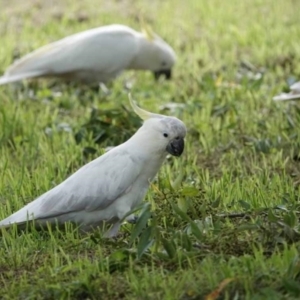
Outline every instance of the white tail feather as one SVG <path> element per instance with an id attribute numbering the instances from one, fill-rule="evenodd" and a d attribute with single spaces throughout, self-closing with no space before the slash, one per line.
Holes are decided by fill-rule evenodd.
<path id="1" fill-rule="evenodd" d="M 7 75 L 0 77 L 0 85 L 2 85 L 19 81 L 23 81 L 22 80 L 36 77 L 40 76 L 44 73 L 41 71 L 38 71 L 34 72 L 26 73 L 14 75 Z"/>

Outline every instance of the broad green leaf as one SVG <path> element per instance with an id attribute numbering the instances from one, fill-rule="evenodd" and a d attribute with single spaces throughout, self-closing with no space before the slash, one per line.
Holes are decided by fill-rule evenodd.
<path id="1" fill-rule="evenodd" d="M 283 220 L 285 224 L 292 228 L 297 224 L 297 218 L 294 212 L 291 211 L 290 213 L 284 215 Z"/>
<path id="2" fill-rule="evenodd" d="M 190 221 L 191 230 L 193 234 L 198 240 L 202 240 L 203 236 L 202 232 L 201 231 L 197 225 L 194 221 Z"/>
<path id="3" fill-rule="evenodd" d="M 244 210 L 250 210 L 251 209 L 251 205 L 247 202 L 243 200 L 240 200 L 238 201 L 241 206 Z"/>
<path id="4" fill-rule="evenodd" d="M 270 222 L 274 222 L 278 221 L 279 218 L 276 216 L 274 214 L 272 209 L 269 209 L 268 214 L 268 219 Z"/>
<path id="5" fill-rule="evenodd" d="M 113 261 L 121 261 L 125 259 L 127 256 L 128 258 L 128 253 L 122 249 L 118 250 L 112 253 L 109 257 L 110 260 Z"/>
<path id="6" fill-rule="evenodd" d="M 215 208 L 219 207 L 221 200 L 221 198 L 219 197 L 211 203 L 211 205 L 214 209 Z"/>
<path id="7" fill-rule="evenodd" d="M 180 169 L 180 171 L 178 175 L 174 181 L 171 185 L 174 191 L 175 190 L 180 186 L 180 185 L 184 177 L 185 173 L 183 169 Z"/>
<path id="8" fill-rule="evenodd" d="M 152 227 L 150 226 L 146 228 L 141 235 L 137 246 L 137 255 L 139 259 L 151 245 L 152 245 L 154 241 L 151 237 L 152 229 Z"/>
<path id="9" fill-rule="evenodd" d="M 183 196 L 186 196 L 193 197 L 198 195 L 199 193 L 198 189 L 197 189 L 194 187 L 184 187 L 181 192 L 182 197 Z"/>
<path id="10" fill-rule="evenodd" d="M 188 204 L 186 200 L 187 199 L 183 197 L 179 197 L 177 200 L 178 206 L 181 211 L 185 213 L 187 212 L 188 208 Z"/>
<path id="11" fill-rule="evenodd" d="M 130 244 L 132 244 L 134 240 L 135 240 L 145 227 L 149 218 L 151 217 L 150 206 L 151 205 L 147 205 L 143 210 L 140 215 L 135 226 L 134 227 L 132 231 L 130 240 Z"/>
<path id="12" fill-rule="evenodd" d="M 181 239 L 183 248 L 187 250 L 187 251 L 191 251 L 192 247 L 192 243 L 190 238 L 186 233 L 182 233 L 181 235 Z"/>
<path id="13" fill-rule="evenodd" d="M 299 281 L 293 280 L 295 279 L 287 278 L 283 278 L 283 285 L 287 292 L 291 293 L 296 296 L 300 296 L 300 286 Z"/>
<path id="14" fill-rule="evenodd" d="M 181 217 L 182 220 L 189 222 L 191 221 L 190 217 L 177 206 L 173 204 L 172 203 L 172 207 L 176 214 L 180 217 Z"/>
<path id="15" fill-rule="evenodd" d="M 172 240 L 168 240 L 164 238 L 162 238 L 162 241 L 161 239 L 164 248 L 171 259 L 175 257 L 176 255 L 176 248 L 175 244 Z"/>

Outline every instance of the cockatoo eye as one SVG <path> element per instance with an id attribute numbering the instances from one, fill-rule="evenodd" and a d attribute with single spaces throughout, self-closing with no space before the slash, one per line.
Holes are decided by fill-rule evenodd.
<path id="1" fill-rule="evenodd" d="M 167 135 L 169 134 L 165 133 L 162 135 L 167 138 L 169 136 Z"/>

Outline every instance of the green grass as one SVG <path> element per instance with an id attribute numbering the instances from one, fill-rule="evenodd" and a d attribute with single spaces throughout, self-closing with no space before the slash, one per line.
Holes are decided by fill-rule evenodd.
<path id="1" fill-rule="evenodd" d="M 300 111 L 297 103 L 274 103 L 271 97 L 288 88 L 288 83 L 300 78 L 299 2 L 290 0 L 252 0 L 128 1 L 45 1 L 0 1 L 0 71 L 3 72 L 13 59 L 47 43 L 78 31 L 110 23 L 123 23 L 139 29 L 137 18 L 141 13 L 155 30 L 175 47 L 178 57 L 173 81 L 154 84 L 151 74 L 127 72 L 115 82 L 109 95 L 78 86 L 71 87 L 52 80 L 42 80 L 16 88 L 9 86 L 0 87 L 0 219 L 5 217 L 63 180 L 85 163 L 102 154 L 105 147 L 120 144 L 135 132 L 140 122 L 130 109 L 123 80 L 133 80 L 132 94 L 142 108 L 156 112 L 175 115 L 184 121 L 189 129 L 185 154 L 179 159 L 171 158 L 164 165 L 146 198 L 151 204 L 152 218 L 146 205 L 137 225 L 124 225 L 121 236 L 113 240 L 104 240 L 97 236 L 82 236 L 68 227 L 65 232 L 30 232 L 19 235 L 14 232 L 4 232 L 0 240 L 0 299 L 203 299 L 218 287 L 224 279 L 234 278 L 220 293 L 219 299 L 300 299 L 300 224 L 300 168 L 299 163 L 300 141 Z M 171 102 L 183 103 L 184 107 L 171 112 L 161 107 Z"/>

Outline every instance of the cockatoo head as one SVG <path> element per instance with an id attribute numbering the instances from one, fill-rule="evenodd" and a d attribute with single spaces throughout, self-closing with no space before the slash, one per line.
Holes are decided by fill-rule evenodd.
<path id="1" fill-rule="evenodd" d="M 163 74 L 167 80 L 171 79 L 172 75 L 172 68 L 175 63 L 176 59 L 176 56 L 174 50 L 163 40 L 160 37 L 156 36 L 156 38 L 153 42 L 153 46 L 155 53 L 157 50 L 157 56 L 158 57 L 154 56 L 155 61 L 157 58 L 157 67 L 153 72 L 155 79 L 158 80 Z"/>
<path id="2" fill-rule="evenodd" d="M 161 75 L 165 75 L 166 79 L 171 79 L 172 68 L 175 63 L 176 59 L 176 55 L 172 47 L 168 44 L 160 37 L 151 30 L 150 27 L 143 27 L 142 33 L 139 40 L 139 50 L 136 58 L 133 63 L 133 67 L 137 69 L 143 69 L 152 71 L 156 80 L 160 78 Z"/>
<path id="3" fill-rule="evenodd" d="M 152 141 L 152 144 L 147 143 L 147 147 L 151 147 L 151 151 L 158 151 L 164 153 L 168 152 L 172 155 L 176 156 L 180 156 L 183 152 L 184 148 L 184 139 L 186 135 L 186 127 L 184 123 L 180 120 L 175 117 L 170 117 L 163 115 L 151 113 L 144 110 L 138 107 L 132 100 L 130 94 L 129 96 L 130 101 L 132 107 L 137 115 L 144 121 L 143 125 L 139 131 L 145 136 L 147 141 Z"/>

